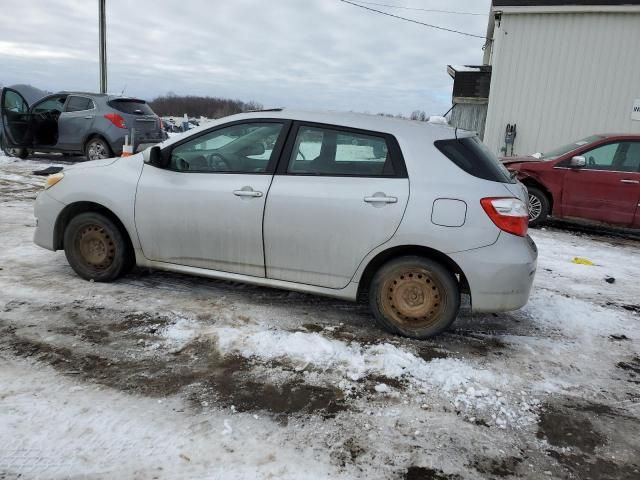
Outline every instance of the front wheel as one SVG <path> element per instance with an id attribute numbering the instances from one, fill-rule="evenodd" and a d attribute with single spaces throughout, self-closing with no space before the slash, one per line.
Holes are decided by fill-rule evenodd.
<path id="1" fill-rule="evenodd" d="M 99 282 L 110 282 L 116 279 L 126 272 L 131 266 L 131 253 L 120 229 L 108 218 L 101 214 L 94 212 L 88 212 L 77 215 L 70 221 L 64 232 L 64 248 L 67 259 L 70 265 L 79 276 L 87 280 L 93 280 Z"/>
<path id="2" fill-rule="evenodd" d="M 24 159 L 28 157 L 29 153 L 26 148 L 13 148 L 7 147 L 5 143 L 4 138 L 0 137 L 0 147 L 3 152 L 9 157 Z"/>
<path id="3" fill-rule="evenodd" d="M 448 269 L 431 259 L 414 256 L 407 256 L 390 261 L 379 269 L 372 279 L 369 295 L 370 306 L 376 320 L 382 327 L 391 332 L 412 338 L 423 339 L 437 335 L 447 329 L 453 322 L 457 316 L 460 305 L 460 295 L 457 279 Z"/>
<path id="4" fill-rule="evenodd" d="M 537 188 L 533 187 L 527 187 L 529 200 L 529 224 L 532 228 L 538 226 L 546 220 L 549 214 L 550 206 L 548 198 L 544 192 Z"/>

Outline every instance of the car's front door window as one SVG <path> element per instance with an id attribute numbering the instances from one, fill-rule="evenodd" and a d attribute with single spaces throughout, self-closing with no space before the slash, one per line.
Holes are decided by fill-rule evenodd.
<path id="1" fill-rule="evenodd" d="M 33 113 L 40 113 L 48 111 L 55 111 L 62 112 L 66 97 L 56 97 L 43 101 L 38 104 L 34 105 L 33 109 Z"/>
<path id="2" fill-rule="evenodd" d="M 624 172 L 631 172 L 640 173 L 640 142 L 626 142 L 621 144 L 623 147 L 620 152 L 619 163 L 617 169 Z"/>
<path id="3" fill-rule="evenodd" d="M 619 143 L 613 143 L 598 147 L 583 154 L 586 159 L 586 168 L 597 170 L 613 170 L 614 160 L 619 147 Z"/>
<path id="4" fill-rule="evenodd" d="M 169 167 L 173 170 L 184 172 L 219 173 L 265 173 L 274 155 L 274 148 L 283 128 L 283 123 L 273 122 L 253 122 L 233 125 L 207 133 L 177 146 L 172 150 Z"/>
<path id="5" fill-rule="evenodd" d="M 23 97 L 18 94 L 18 93 L 11 90 L 7 90 L 4 99 L 4 103 L 3 108 L 10 112 L 17 113 L 28 113 L 29 108 Z"/>
<path id="6" fill-rule="evenodd" d="M 601 146 L 586 152 L 582 155 L 586 158 L 586 168 L 592 170 L 614 171 L 621 172 L 638 172 L 640 164 L 640 142 L 620 142 L 618 143 L 613 143 Z"/>

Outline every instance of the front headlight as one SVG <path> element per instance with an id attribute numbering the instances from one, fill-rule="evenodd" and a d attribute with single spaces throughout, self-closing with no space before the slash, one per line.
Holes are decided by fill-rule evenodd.
<path id="1" fill-rule="evenodd" d="M 64 178 L 64 174 L 62 173 L 55 173 L 57 174 L 49 175 L 46 179 L 45 186 L 45 190 L 52 187 Z"/>

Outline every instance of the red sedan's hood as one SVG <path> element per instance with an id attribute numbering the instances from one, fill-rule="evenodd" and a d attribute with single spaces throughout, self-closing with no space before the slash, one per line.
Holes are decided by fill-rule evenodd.
<path id="1" fill-rule="evenodd" d="M 518 163 L 539 162 L 544 161 L 540 159 L 533 156 L 512 156 L 510 157 L 503 157 L 499 159 L 505 166 Z"/>

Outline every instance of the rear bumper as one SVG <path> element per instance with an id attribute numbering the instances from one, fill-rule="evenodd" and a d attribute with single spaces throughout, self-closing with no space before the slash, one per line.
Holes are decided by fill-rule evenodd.
<path id="1" fill-rule="evenodd" d="M 45 190 L 38 194 L 34 204 L 34 215 L 36 218 L 36 227 L 34 237 L 34 243 L 41 247 L 54 251 L 56 250 L 55 241 L 55 224 L 59 215 L 65 207 L 64 204 L 52 198 Z"/>
<path id="2" fill-rule="evenodd" d="M 452 259 L 460 266 L 468 281 L 471 293 L 472 311 L 477 312 L 500 312 L 516 310 L 524 306 L 528 301 L 537 266 L 537 247 L 530 237 L 519 237 L 502 232 L 494 245 L 450 255 Z"/>

